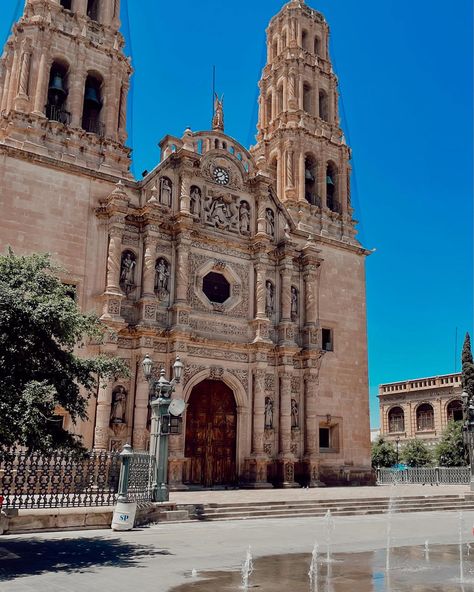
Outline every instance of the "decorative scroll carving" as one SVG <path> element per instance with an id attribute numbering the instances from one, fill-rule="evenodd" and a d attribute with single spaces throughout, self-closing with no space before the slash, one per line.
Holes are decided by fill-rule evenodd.
<path id="1" fill-rule="evenodd" d="M 265 377 L 265 390 L 268 391 L 272 391 L 272 393 L 275 389 L 275 376 L 272 374 L 266 374 Z"/>
<path id="2" fill-rule="evenodd" d="M 189 364 L 191 365 L 185 365 L 182 382 L 184 387 L 194 375 L 199 373 L 206 369 L 206 366 L 194 364 Z"/>
<path id="3" fill-rule="evenodd" d="M 229 369 L 228 371 L 238 379 L 247 391 L 248 385 L 249 372 L 247 370 L 237 369 Z"/>
<path id="4" fill-rule="evenodd" d="M 224 374 L 224 370 L 222 367 L 212 366 L 210 369 L 210 379 L 213 380 L 222 380 Z"/>

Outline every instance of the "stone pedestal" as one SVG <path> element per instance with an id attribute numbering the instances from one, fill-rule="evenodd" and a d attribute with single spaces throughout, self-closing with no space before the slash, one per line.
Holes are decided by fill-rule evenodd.
<path id="1" fill-rule="evenodd" d="M 268 489 L 273 488 L 273 485 L 267 481 L 267 470 L 268 460 L 266 456 L 264 457 L 257 456 L 245 460 L 245 473 L 248 480 L 241 486 L 247 489 Z"/>
<path id="2" fill-rule="evenodd" d="M 278 487 L 285 488 L 299 488 L 302 486 L 295 481 L 294 476 L 294 458 L 280 458 L 277 462 L 277 479 Z"/>
<path id="3" fill-rule="evenodd" d="M 185 491 L 189 489 L 183 482 L 184 474 L 184 468 L 185 460 L 184 456 L 170 456 L 168 464 L 168 482 L 170 491 Z"/>
<path id="4" fill-rule="evenodd" d="M 319 478 L 319 461 L 311 458 L 305 458 L 303 461 L 304 465 L 304 469 L 305 475 L 307 479 L 307 486 L 311 488 L 322 487 L 327 487 Z"/>

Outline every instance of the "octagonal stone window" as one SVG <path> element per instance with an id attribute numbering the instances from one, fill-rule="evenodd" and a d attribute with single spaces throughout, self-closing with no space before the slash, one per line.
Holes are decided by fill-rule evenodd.
<path id="1" fill-rule="evenodd" d="M 231 291 L 231 287 L 229 282 L 223 274 L 214 272 L 211 272 L 203 277 L 203 291 L 209 300 L 214 303 L 222 304 L 229 299 Z"/>

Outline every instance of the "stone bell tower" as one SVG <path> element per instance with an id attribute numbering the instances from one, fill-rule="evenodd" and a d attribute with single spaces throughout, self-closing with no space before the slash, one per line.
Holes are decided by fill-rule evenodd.
<path id="1" fill-rule="evenodd" d="M 120 0 L 26 0 L 23 16 L 15 25 L 0 62 L 0 143 L 29 152 L 92 170 L 127 176 L 129 168 L 129 151 L 124 145 L 126 138 L 126 107 L 131 69 L 129 61 L 123 53 L 124 40 L 119 31 Z"/>
<path id="2" fill-rule="evenodd" d="M 304 0 L 290 0 L 271 21 L 267 30 L 267 62 L 260 81 L 259 113 L 257 145 L 253 150 L 259 166 L 267 169 L 274 179 L 278 197 L 287 206 L 299 229 L 315 235 L 329 236 L 353 243 L 355 234 L 350 203 L 350 152 L 339 125 L 337 78 L 333 70 L 328 51 L 329 27 L 322 14 L 308 7 Z"/>

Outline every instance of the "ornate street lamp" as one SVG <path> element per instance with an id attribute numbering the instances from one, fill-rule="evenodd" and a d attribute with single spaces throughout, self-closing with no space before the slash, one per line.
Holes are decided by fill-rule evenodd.
<path id="1" fill-rule="evenodd" d="M 463 407 L 463 441 L 468 451 L 470 467 L 470 490 L 474 492 L 474 404 L 472 400 L 471 401 L 468 394 L 465 390 L 461 396 Z"/>
<path id="2" fill-rule="evenodd" d="M 151 417 L 150 454 L 156 461 L 156 468 L 153 473 L 152 489 L 154 493 L 154 500 L 160 502 L 169 501 L 169 491 L 167 482 L 168 464 L 168 435 L 181 433 L 182 420 L 181 416 L 185 407 L 184 401 L 177 399 L 171 400 L 171 396 L 181 379 L 184 366 L 178 356 L 173 365 L 173 377 L 171 381 L 167 380 L 165 376 L 165 369 L 161 369 L 159 379 L 155 379 L 152 374 L 153 361 L 147 354 L 142 363 L 143 373 L 149 384 L 149 394 L 152 413 Z"/>

